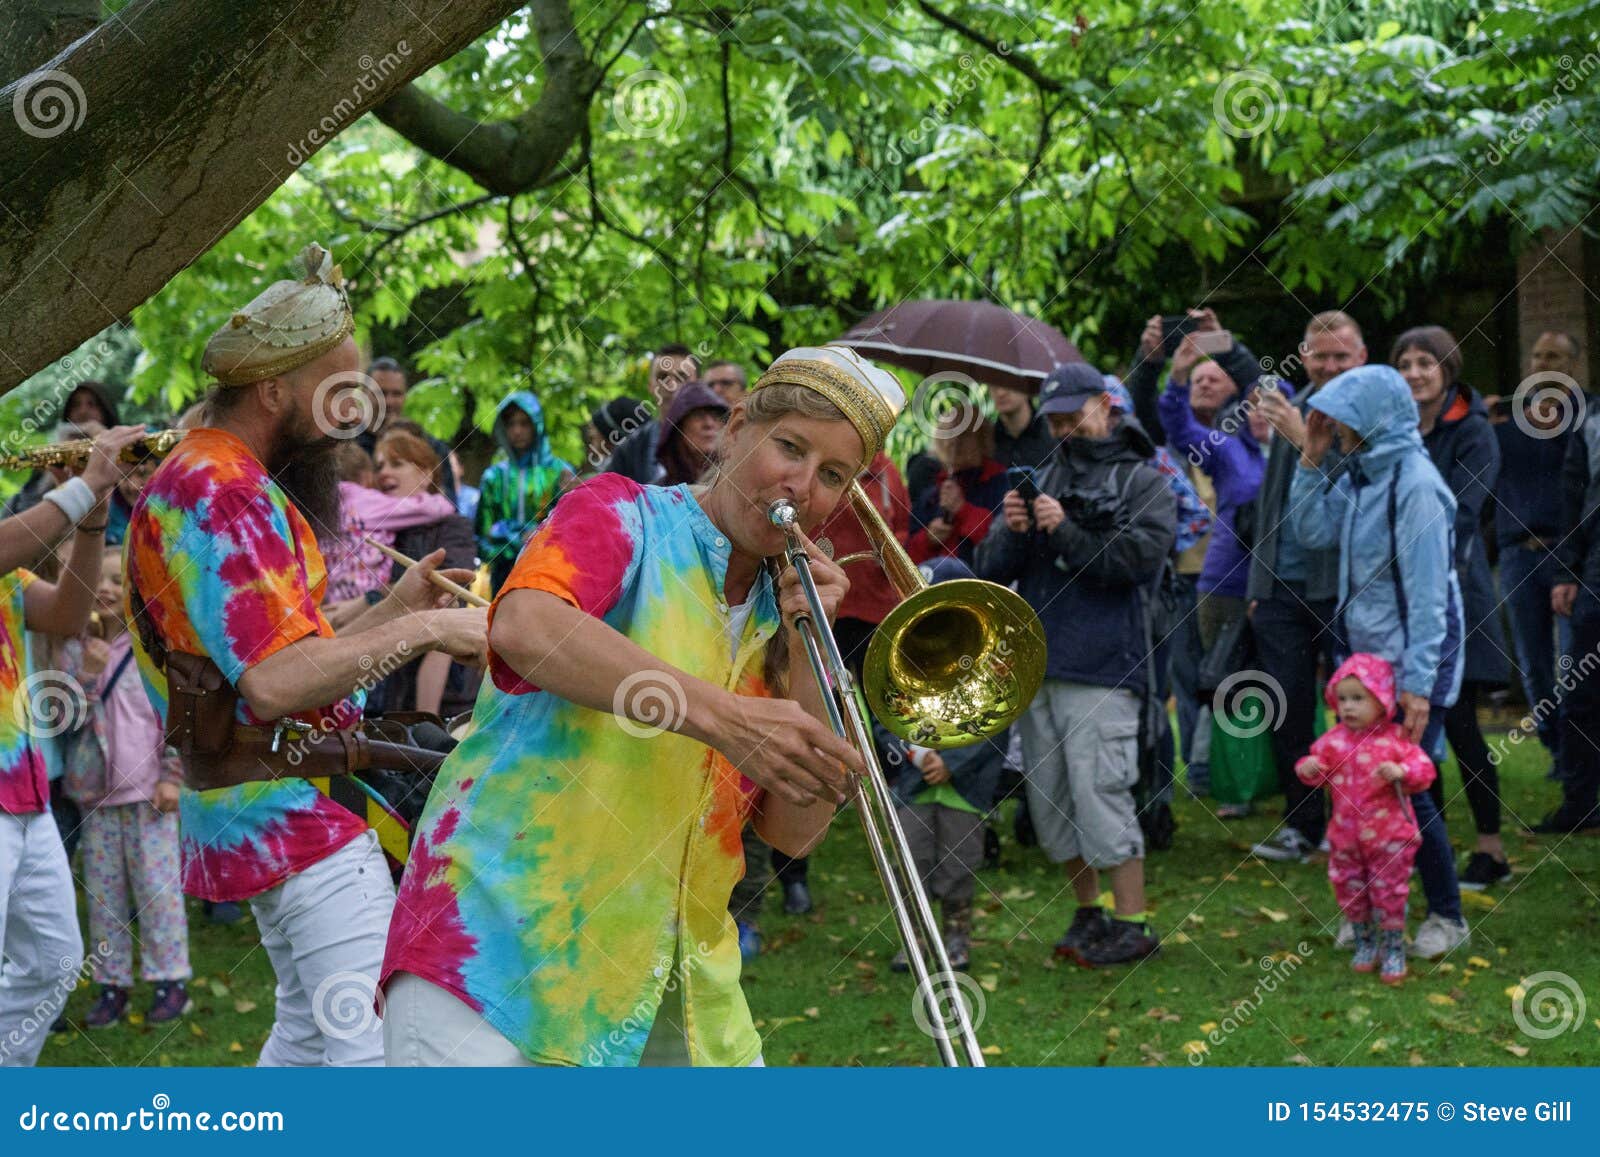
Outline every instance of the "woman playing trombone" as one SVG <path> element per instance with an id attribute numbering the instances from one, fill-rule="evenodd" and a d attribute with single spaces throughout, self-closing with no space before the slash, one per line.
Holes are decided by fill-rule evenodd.
<path id="1" fill-rule="evenodd" d="M 475 708 L 475 728 L 438 774 L 397 900 L 384 968 L 386 1054 L 390 1064 L 760 1064 L 760 1042 L 739 987 L 739 950 L 726 902 L 743 866 L 740 833 L 747 818 L 767 842 L 791 855 L 804 855 L 821 839 L 862 755 L 832 733 L 814 679 L 789 674 L 804 652 L 792 618 L 807 605 L 792 568 L 773 578 L 786 536 L 767 519 L 774 500 L 792 501 L 804 530 L 821 524 L 882 445 L 904 398 L 894 378 L 839 347 L 793 349 L 780 357 L 730 414 L 715 470 L 699 486 L 645 487 L 605 474 L 570 491 L 524 550 L 490 614 L 491 675 Z M 841 569 L 804 539 L 819 596 L 830 621 L 849 584 Z"/>

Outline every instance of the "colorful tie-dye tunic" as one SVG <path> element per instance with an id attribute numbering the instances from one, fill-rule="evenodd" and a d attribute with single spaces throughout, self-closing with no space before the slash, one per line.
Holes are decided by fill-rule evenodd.
<path id="1" fill-rule="evenodd" d="M 150 627 L 169 651 L 208 655 L 235 686 L 245 671 L 303 637 L 334 635 L 319 608 L 326 579 L 324 562 L 309 525 L 241 440 L 218 429 L 192 430 L 151 478 L 131 516 L 126 551 L 126 589 L 142 598 Z M 365 821 L 332 801 L 304 779 L 291 778 L 199 793 L 184 790 L 181 800 L 182 881 L 185 893 L 213 901 L 245 900 L 273 887 L 343 846 L 367 829 Z M 360 720 L 360 698 L 354 697 L 298 717 L 310 725 L 348 727 Z M 135 637 L 138 666 L 153 704 L 165 721 L 168 684 Z M 256 719 L 241 697 L 236 717 L 245 723 L 273 722 Z"/>
<path id="2" fill-rule="evenodd" d="M 27 640 L 24 617 L 24 591 L 36 577 L 20 568 L 0 577 L 0 811 L 17 816 L 42 812 L 48 804 L 49 790 L 43 755 L 30 739 L 26 725 L 31 716 L 28 685 Z"/>
<path id="3" fill-rule="evenodd" d="M 383 977 L 407 971 L 453 992 L 537 1063 L 616 1066 L 637 1064 L 669 979 L 682 984 L 691 1056 L 696 1064 L 739 1066 L 753 1062 L 761 1048 L 739 985 L 740 957 L 727 900 L 743 869 L 741 832 L 758 792 L 722 755 L 687 737 L 572 704 L 529 684 L 491 653 L 492 683 L 477 700 L 475 729 L 442 767 L 424 813 L 391 924 Z M 772 585 L 764 570 L 748 597 L 753 604 L 734 655 L 723 591 L 731 547 L 686 487 L 645 487 L 608 473 L 569 491 L 523 551 L 500 597 L 520 589 L 547 591 L 598 618 L 677 669 L 742 695 L 767 696 L 761 673 L 766 647 L 779 622 Z M 683 691 L 643 671 L 617 691 L 644 719 L 682 720 Z"/>

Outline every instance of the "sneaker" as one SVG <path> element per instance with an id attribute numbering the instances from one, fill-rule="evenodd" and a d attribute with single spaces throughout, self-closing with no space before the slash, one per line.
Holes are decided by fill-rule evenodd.
<path id="1" fill-rule="evenodd" d="M 1377 965 L 1379 953 L 1378 942 L 1371 924 L 1351 925 L 1355 950 L 1351 965 L 1352 970 L 1359 973 L 1371 973 Z"/>
<path id="2" fill-rule="evenodd" d="M 1331 854 L 1331 846 L 1328 837 L 1324 836 L 1317 845 L 1317 851 L 1323 855 Z"/>
<path id="3" fill-rule="evenodd" d="M 784 895 L 783 910 L 790 915 L 805 915 L 812 911 L 813 905 L 807 884 L 799 879 L 784 885 Z"/>
<path id="4" fill-rule="evenodd" d="M 1130 963 L 1159 955 L 1160 941 L 1151 933 L 1147 925 L 1113 918 L 1109 922 L 1110 927 L 1103 936 L 1077 953 L 1078 963 L 1087 969 Z"/>
<path id="5" fill-rule="evenodd" d="M 1571 805 L 1566 801 L 1529 829 L 1530 834 L 1545 835 L 1587 834 L 1600 831 L 1600 808 L 1583 809 L 1581 805 Z"/>
<path id="6" fill-rule="evenodd" d="M 1471 856 L 1467 866 L 1459 875 L 1459 885 L 1461 889 L 1471 891 L 1482 891 L 1493 885 L 1511 879 L 1512 871 L 1506 861 L 1498 860 L 1488 853 L 1475 851 Z"/>
<path id="7" fill-rule="evenodd" d="M 1409 951 L 1412 956 L 1424 959 L 1436 959 L 1470 942 L 1470 932 L 1464 920 L 1452 921 L 1436 914 L 1430 914 L 1419 928 Z"/>
<path id="8" fill-rule="evenodd" d="M 1350 920 L 1341 920 L 1334 942 L 1336 948 L 1344 950 L 1353 950 L 1356 945 L 1355 925 Z"/>
<path id="9" fill-rule="evenodd" d="M 97 1001 L 85 1018 L 84 1025 L 89 1028 L 103 1028 L 111 1026 L 121 1020 L 126 1013 L 129 1000 L 129 991 L 125 988 L 109 985 L 102 985 Z"/>
<path id="10" fill-rule="evenodd" d="M 1317 848 L 1296 829 L 1285 826 L 1267 840 L 1254 845 L 1251 850 L 1252 854 L 1260 858 L 1280 862 L 1297 862 L 1304 863 Z"/>
<path id="11" fill-rule="evenodd" d="M 1058 957 L 1070 958 L 1078 956 L 1082 950 L 1094 944 L 1108 933 L 1112 922 L 1103 908 L 1098 906 L 1078 907 L 1067 931 L 1054 947 L 1054 954 Z"/>
<path id="12" fill-rule="evenodd" d="M 754 923 L 749 921 L 736 921 L 739 947 L 742 961 L 748 962 L 758 957 L 762 949 L 762 936 Z"/>
<path id="13" fill-rule="evenodd" d="M 1387 985 L 1398 985 L 1406 979 L 1407 969 L 1403 929 L 1386 929 L 1381 932 L 1381 957 L 1380 980 Z"/>
<path id="14" fill-rule="evenodd" d="M 187 995 L 186 983 L 182 981 L 156 982 L 151 1004 L 146 1016 L 146 1022 L 150 1024 L 160 1023 L 175 1019 L 189 1012 L 192 1006 Z"/>

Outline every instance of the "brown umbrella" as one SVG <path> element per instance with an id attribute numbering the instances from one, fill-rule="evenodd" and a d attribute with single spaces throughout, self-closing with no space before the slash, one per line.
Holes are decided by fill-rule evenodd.
<path id="1" fill-rule="evenodd" d="M 884 361 L 924 374 L 958 370 L 983 383 L 1009 386 L 1037 393 L 1044 379 L 1059 365 L 1085 361 L 1077 349 L 1058 330 L 1039 321 L 991 303 L 950 300 L 914 300 L 871 314 L 835 342 L 871 358 Z"/>

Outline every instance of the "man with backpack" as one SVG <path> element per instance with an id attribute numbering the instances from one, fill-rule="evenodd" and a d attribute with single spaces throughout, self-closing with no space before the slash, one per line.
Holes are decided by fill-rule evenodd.
<path id="1" fill-rule="evenodd" d="M 1100 373 L 1086 364 L 1059 367 L 1046 382 L 1039 407 L 1059 445 L 1034 475 L 1034 494 L 1011 490 L 976 558 L 979 577 L 1002 583 L 1017 582 L 1019 591 L 1040 616 L 1048 645 L 1045 682 L 1021 721 L 1029 805 L 1040 843 L 1052 861 L 1064 863 L 1076 896 L 1078 911 L 1055 951 L 1090 968 L 1132 962 L 1156 954 L 1160 944 L 1146 925 L 1143 864 L 1144 842 L 1132 793 L 1139 774 L 1140 715 L 1149 680 L 1148 598 L 1175 537 L 1175 504 L 1163 478 L 1149 463 L 1155 447 L 1135 418 L 1119 413 Z M 1116 911 L 1111 917 L 1098 904 L 1101 870 L 1108 874 Z"/>

